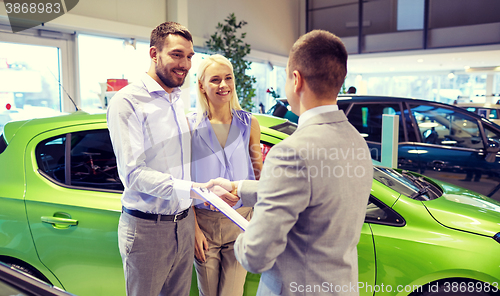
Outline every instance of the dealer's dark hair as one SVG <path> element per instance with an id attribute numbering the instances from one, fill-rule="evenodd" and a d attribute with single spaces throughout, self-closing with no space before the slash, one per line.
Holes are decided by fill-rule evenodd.
<path id="1" fill-rule="evenodd" d="M 347 50 L 339 37 L 327 31 L 321 30 L 314 30 L 301 36 L 293 45 L 290 53 L 288 65 L 289 75 L 292 75 L 293 71 L 298 70 L 312 91 L 318 95 L 326 95 L 332 92 L 337 95 L 344 82 L 347 72 Z"/>
<path id="2" fill-rule="evenodd" d="M 187 41 L 193 42 L 192 36 L 188 29 L 182 25 L 178 23 L 174 22 L 164 22 L 156 27 L 151 34 L 150 43 L 150 47 L 154 46 L 160 51 L 162 50 L 166 39 L 168 35 L 172 34 L 177 35 L 184 37 Z"/>

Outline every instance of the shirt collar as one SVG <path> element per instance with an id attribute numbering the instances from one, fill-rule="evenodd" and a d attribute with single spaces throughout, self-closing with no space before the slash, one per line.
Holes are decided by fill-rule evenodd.
<path id="1" fill-rule="evenodd" d="M 149 93 L 157 92 L 166 96 L 168 97 L 166 98 L 171 98 L 171 102 L 173 102 L 180 98 L 181 91 L 180 87 L 178 87 L 174 88 L 171 94 L 167 93 L 153 78 L 146 73 L 144 73 L 141 79 L 144 84 L 144 85 Z"/>
<path id="2" fill-rule="evenodd" d="M 338 111 L 338 105 L 334 104 L 336 105 L 325 105 L 316 107 L 308 110 L 301 114 L 298 121 L 298 126 L 305 123 L 306 121 L 315 116 L 323 113 L 335 111 Z"/>

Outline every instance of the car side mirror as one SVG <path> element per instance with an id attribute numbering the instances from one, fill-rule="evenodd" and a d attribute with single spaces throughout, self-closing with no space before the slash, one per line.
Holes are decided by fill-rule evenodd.
<path id="1" fill-rule="evenodd" d="M 490 139 L 489 138 L 487 144 L 485 160 L 490 163 L 492 163 L 495 161 L 497 153 L 500 151 L 500 144 L 498 141 Z"/>

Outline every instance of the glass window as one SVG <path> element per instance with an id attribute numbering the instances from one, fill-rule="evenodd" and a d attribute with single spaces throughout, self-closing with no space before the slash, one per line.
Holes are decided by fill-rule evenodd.
<path id="1" fill-rule="evenodd" d="M 409 105 L 416 120 L 424 143 L 457 147 L 473 148 L 478 149 L 484 148 L 477 122 L 476 120 L 453 110 L 435 106 L 423 105 Z"/>
<path id="2" fill-rule="evenodd" d="M 399 142 L 405 141 L 404 132 L 402 125 L 402 120 L 400 106 L 399 104 L 390 104 L 378 103 L 376 104 L 353 104 L 353 106 L 349 112 L 348 117 L 349 121 L 360 133 L 364 137 L 366 141 L 381 142 L 382 128 L 382 114 L 399 115 L 400 124 L 399 131 Z"/>
<path id="3" fill-rule="evenodd" d="M 51 138 L 40 143 L 36 148 L 37 162 L 40 170 L 49 178 L 59 183 L 92 189 L 98 189 L 123 190 L 123 186 L 118 176 L 115 156 L 112 148 L 108 130 L 97 130 L 74 133 Z M 69 171 L 66 165 L 66 141 L 71 141 L 71 147 L 70 158 L 71 168 Z"/>
<path id="4" fill-rule="evenodd" d="M 403 218 L 397 213 L 386 205 L 378 200 L 372 196 L 370 196 L 366 211 L 365 221 L 366 223 L 383 224 L 397 226 L 404 226 L 405 222 Z"/>
<path id="5" fill-rule="evenodd" d="M 78 40 L 81 99 L 80 107 L 87 112 L 97 112 L 102 111 L 107 88 L 106 84 L 108 79 L 127 79 L 129 83 L 135 82 L 139 80 L 143 73 L 147 72 L 150 66 L 149 47 L 149 42 L 141 42 L 139 41 L 80 34 Z M 110 94 L 108 99 L 113 96 Z"/>
<path id="6" fill-rule="evenodd" d="M 493 23 L 498 22 L 499 18 L 497 13 L 500 9 L 500 2 L 488 0 L 477 0 L 473 1 L 465 0 L 434 0 L 429 2 L 429 23 L 431 28 L 440 28 L 471 25 Z"/>
<path id="7" fill-rule="evenodd" d="M 494 140 L 500 143 L 500 134 L 499 136 L 498 132 L 494 131 L 487 126 L 486 127 L 483 123 L 485 133 L 488 140 Z"/>
<path id="8" fill-rule="evenodd" d="M 93 188 L 111 189 L 118 190 L 123 190 L 123 186 L 118 176 L 116 160 L 112 147 L 108 130 L 89 131 L 74 133 L 71 136 L 71 185 Z"/>
<path id="9" fill-rule="evenodd" d="M 342 37 L 357 36 L 358 32 L 358 1 L 346 0 L 339 0 L 335 1 L 327 0 L 309 0 L 307 10 L 309 22 L 307 25 L 308 30 L 319 29 L 327 30 L 336 34 L 337 36 Z"/>
<path id="10" fill-rule="evenodd" d="M 436 186 L 428 182 L 423 178 L 412 174 L 411 172 L 405 171 L 400 172 L 393 169 L 381 167 L 374 167 L 374 173 L 373 178 L 377 181 L 394 190 L 408 197 L 420 200 L 425 200 L 434 199 L 442 195 L 442 191 Z"/>
<path id="11" fill-rule="evenodd" d="M 61 108 L 61 95 L 59 83 L 62 83 L 60 65 L 60 51 L 58 47 L 21 44 L 5 42 L 0 42 L 0 134 L 6 122 L 13 120 L 23 120 L 38 117 L 50 116 L 60 114 Z"/>
<path id="12" fill-rule="evenodd" d="M 59 183 L 66 184 L 65 163 L 65 151 L 66 135 L 62 135 L 57 137 L 51 138 L 42 142 L 37 146 L 36 150 L 36 154 L 38 166 L 41 171 L 47 174 L 48 177 L 54 180 Z"/>
<path id="13" fill-rule="evenodd" d="M 211 55 L 203 53 L 197 53 L 192 57 L 192 61 L 191 68 L 189 72 L 190 82 L 190 108 L 196 108 L 198 103 L 197 104 L 198 97 L 197 99 L 198 94 L 197 89 L 198 91 L 198 79 L 197 74 L 200 63 L 207 57 Z"/>
<path id="14" fill-rule="evenodd" d="M 397 30 L 422 30 L 424 26 L 424 0 L 398 0 L 397 13 Z"/>

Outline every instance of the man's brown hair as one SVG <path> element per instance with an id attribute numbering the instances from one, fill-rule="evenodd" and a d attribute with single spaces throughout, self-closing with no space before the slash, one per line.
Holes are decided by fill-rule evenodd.
<path id="1" fill-rule="evenodd" d="M 347 59 L 348 55 L 345 47 L 340 38 L 330 32 L 322 30 L 314 30 L 302 36 L 293 44 L 290 54 L 288 64 L 290 76 L 294 71 L 298 70 L 312 91 L 318 95 L 325 95 L 334 92 L 335 98 L 344 82 L 347 72 Z"/>
<path id="2" fill-rule="evenodd" d="M 166 37 L 171 34 L 178 35 L 184 37 L 187 41 L 193 42 L 191 33 L 189 32 L 187 28 L 180 24 L 175 22 L 166 22 L 159 25 L 152 31 L 150 41 L 150 47 L 155 46 L 160 52 L 164 45 Z"/>

